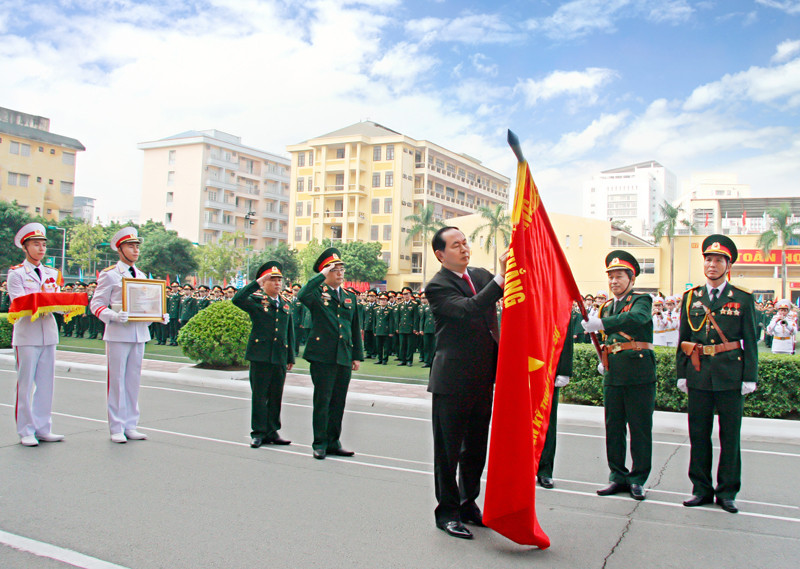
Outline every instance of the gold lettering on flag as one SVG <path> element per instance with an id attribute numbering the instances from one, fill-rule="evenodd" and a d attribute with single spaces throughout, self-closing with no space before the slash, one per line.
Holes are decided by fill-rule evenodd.
<path id="1" fill-rule="evenodd" d="M 508 308 L 517 304 L 524 302 L 526 298 L 523 288 L 523 283 L 521 277 L 527 271 L 523 268 L 517 269 L 517 263 L 514 254 L 513 248 L 509 248 L 506 268 L 503 303 L 503 307 Z"/>

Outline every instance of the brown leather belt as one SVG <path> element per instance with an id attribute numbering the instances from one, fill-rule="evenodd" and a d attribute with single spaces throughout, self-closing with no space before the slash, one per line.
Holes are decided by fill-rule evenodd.
<path id="1" fill-rule="evenodd" d="M 622 343 L 616 343 L 609 345 L 601 345 L 601 352 L 602 362 L 605 369 L 608 369 L 608 353 L 615 354 L 624 351 L 631 350 L 635 350 L 639 351 L 644 350 L 653 350 L 653 344 L 651 343 L 632 341 Z"/>
<path id="2" fill-rule="evenodd" d="M 730 351 L 741 348 L 740 342 L 726 342 L 718 344 L 706 345 L 685 341 L 681 343 L 680 347 L 686 356 L 690 357 L 694 368 L 699 372 L 701 367 L 700 362 L 700 356 L 714 356 L 719 353 Z"/>

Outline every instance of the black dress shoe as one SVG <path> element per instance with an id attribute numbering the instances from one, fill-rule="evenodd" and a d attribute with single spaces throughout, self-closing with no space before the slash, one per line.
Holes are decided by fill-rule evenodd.
<path id="1" fill-rule="evenodd" d="M 482 520 L 482 514 L 479 508 L 475 505 L 471 508 L 465 509 L 461 511 L 460 516 L 462 523 L 468 523 L 480 527 L 486 527 Z"/>
<path id="2" fill-rule="evenodd" d="M 615 482 L 611 482 L 608 486 L 596 491 L 597 495 L 602 496 L 607 496 L 629 491 L 630 488 L 628 484 L 621 483 Z"/>
<path id="3" fill-rule="evenodd" d="M 683 502 L 683 505 L 687 507 L 695 507 L 704 505 L 709 504 L 713 502 L 713 498 L 711 497 L 694 495 L 692 498 Z"/>
<path id="4" fill-rule="evenodd" d="M 259 448 L 263 443 L 263 439 L 260 437 L 253 437 L 250 444 L 251 448 Z"/>
<path id="5" fill-rule="evenodd" d="M 313 452 L 313 457 L 316 459 L 321 460 L 326 458 L 326 451 L 323 449 L 314 449 Z"/>
<path id="6" fill-rule="evenodd" d="M 421 366 L 423 368 L 430 368 L 431 366 L 427 363 L 426 363 Z"/>
<path id="7" fill-rule="evenodd" d="M 537 480 L 542 488 L 548 489 L 552 489 L 554 486 L 554 482 L 551 477 L 543 476 L 537 476 Z"/>
<path id="8" fill-rule="evenodd" d="M 291 444 L 291 440 L 286 440 L 279 437 L 277 437 L 264 442 L 267 444 L 280 445 L 287 445 Z"/>
<path id="9" fill-rule="evenodd" d="M 727 512 L 732 513 L 738 513 L 738 508 L 735 503 L 734 499 L 725 498 L 721 498 L 717 497 L 716 502 L 721 508 Z"/>
<path id="10" fill-rule="evenodd" d="M 396 365 L 400 366 L 406 366 L 406 363 L 405 362 L 401 362 Z"/>
<path id="11" fill-rule="evenodd" d="M 354 451 L 343 449 L 345 448 L 339 448 L 337 449 L 328 449 L 327 454 L 346 457 L 350 457 L 355 455 Z"/>
<path id="12" fill-rule="evenodd" d="M 633 499 L 640 501 L 645 499 L 645 492 L 642 486 L 638 484 L 630 484 L 630 494 Z"/>
<path id="13" fill-rule="evenodd" d="M 464 539 L 473 539 L 473 534 L 459 521 L 449 521 L 445 522 L 436 522 L 437 527 L 441 529 L 451 536 Z"/>

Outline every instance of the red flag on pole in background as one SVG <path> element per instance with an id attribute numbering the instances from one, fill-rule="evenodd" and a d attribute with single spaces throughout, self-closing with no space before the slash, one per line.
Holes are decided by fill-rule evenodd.
<path id="1" fill-rule="evenodd" d="M 520 544 L 534 545 L 542 549 L 549 547 L 550 541 L 537 520 L 535 506 L 535 480 L 548 426 L 555 371 L 568 328 L 573 300 L 581 300 L 578 288 L 545 210 L 516 136 L 509 130 L 509 142 L 518 158 L 516 194 L 512 214 L 513 232 L 506 266 L 501 334 L 496 382 L 483 519 L 484 523 L 499 533 Z"/>
<path id="2" fill-rule="evenodd" d="M 742 219 L 742 226 L 743 228 L 746 227 L 747 218 L 746 211 L 747 210 L 743 210 Z"/>
<path id="3" fill-rule="evenodd" d="M 171 286 L 171 283 L 169 274 L 166 274 L 166 286 L 169 287 Z"/>
<path id="4" fill-rule="evenodd" d="M 709 223 L 709 215 L 707 212 L 705 215 L 705 220 L 704 227 L 708 227 Z"/>

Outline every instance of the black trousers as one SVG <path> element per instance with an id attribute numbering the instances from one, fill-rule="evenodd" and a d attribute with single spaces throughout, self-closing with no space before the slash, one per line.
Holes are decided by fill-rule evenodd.
<path id="1" fill-rule="evenodd" d="M 689 389 L 688 412 L 689 431 L 691 446 L 689 472 L 689 477 L 693 484 L 693 495 L 705 497 L 713 497 L 715 493 L 719 498 L 735 499 L 741 487 L 741 469 L 740 436 L 744 397 L 739 390 L 710 391 Z M 712 434 L 715 408 L 719 417 L 719 428 L 720 448 L 716 490 L 713 486 L 711 473 L 712 467 Z"/>
<path id="2" fill-rule="evenodd" d="M 341 448 L 340 438 L 342 429 L 342 421 L 348 387 L 352 372 L 351 367 L 335 364 L 330 364 L 311 361 L 310 368 L 312 382 L 314 386 L 312 424 L 314 437 L 312 447 L 316 450 L 333 450 Z"/>
<path id="3" fill-rule="evenodd" d="M 385 335 L 375 336 L 375 355 L 378 362 L 387 362 L 389 355 L 390 346 L 390 342 L 391 338 Z"/>
<path id="4" fill-rule="evenodd" d="M 447 394 L 432 394 L 432 419 L 434 446 L 434 467 L 435 493 L 438 504 L 435 510 L 436 521 L 440 523 L 460 519 L 460 512 L 473 506 L 480 492 L 480 479 L 486 462 L 488 435 L 492 409 L 493 387 L 490 383 L 467 393 Z"/>
<path id="5" fill-rule="evenodd" d="M 426 364 L 431 365 L 433 361 L 435 353 L 435 333 L 425 333 L 423 336 L 424 356 L 423 360 Z"/>
<path id="6" fill-rule="evenodd" d="M 259 437 L 268 441 L 278 437 L 278 431 L 281 427 L 280 416 L 282 396 L 286 374 L 286 366 L 256 361 L 251 361 L 249 375 L 252 394 L 251 427 L 251 437 Z"/>
<path id="7" fill-rule="evenodd" d="M 409 364 L 413 362 L 415 342 L 415 337 L 413 333 L 399 333 L 399 347 L 398 356 L 401 362 L 404 362 Z"/>
<path id="8" fill-rule="evenodd" d="M 650 474 L 652 458 L 652 420 L 655 403 L 656 383 L 621 386 L 604 386 L 604 399 L 607 459 L 610 470 L 609 481 L 624 484 L 644 484 Z M 631 437 L 630 446 L 632 462 L 630 471 L 626 466 L 627 434 L 629 429 Z"/>
<path id="9" fill-rule="evenodd" d="M 543 449 L 538 466 L 537 476 L 553 478 L 554 462 L 554 458 L 556 449 L 557 429 L 557 415 L 560 387 L 554 387 L 548 428 Z"/>
<path id="10" fill-rule="evenodd" d="M 374 356 L 375 352 L 375 336 L 373 331 L 369 330 L 370 331 L 364 331 L 363 338 L 364 349 L 367 356 Z"/>

